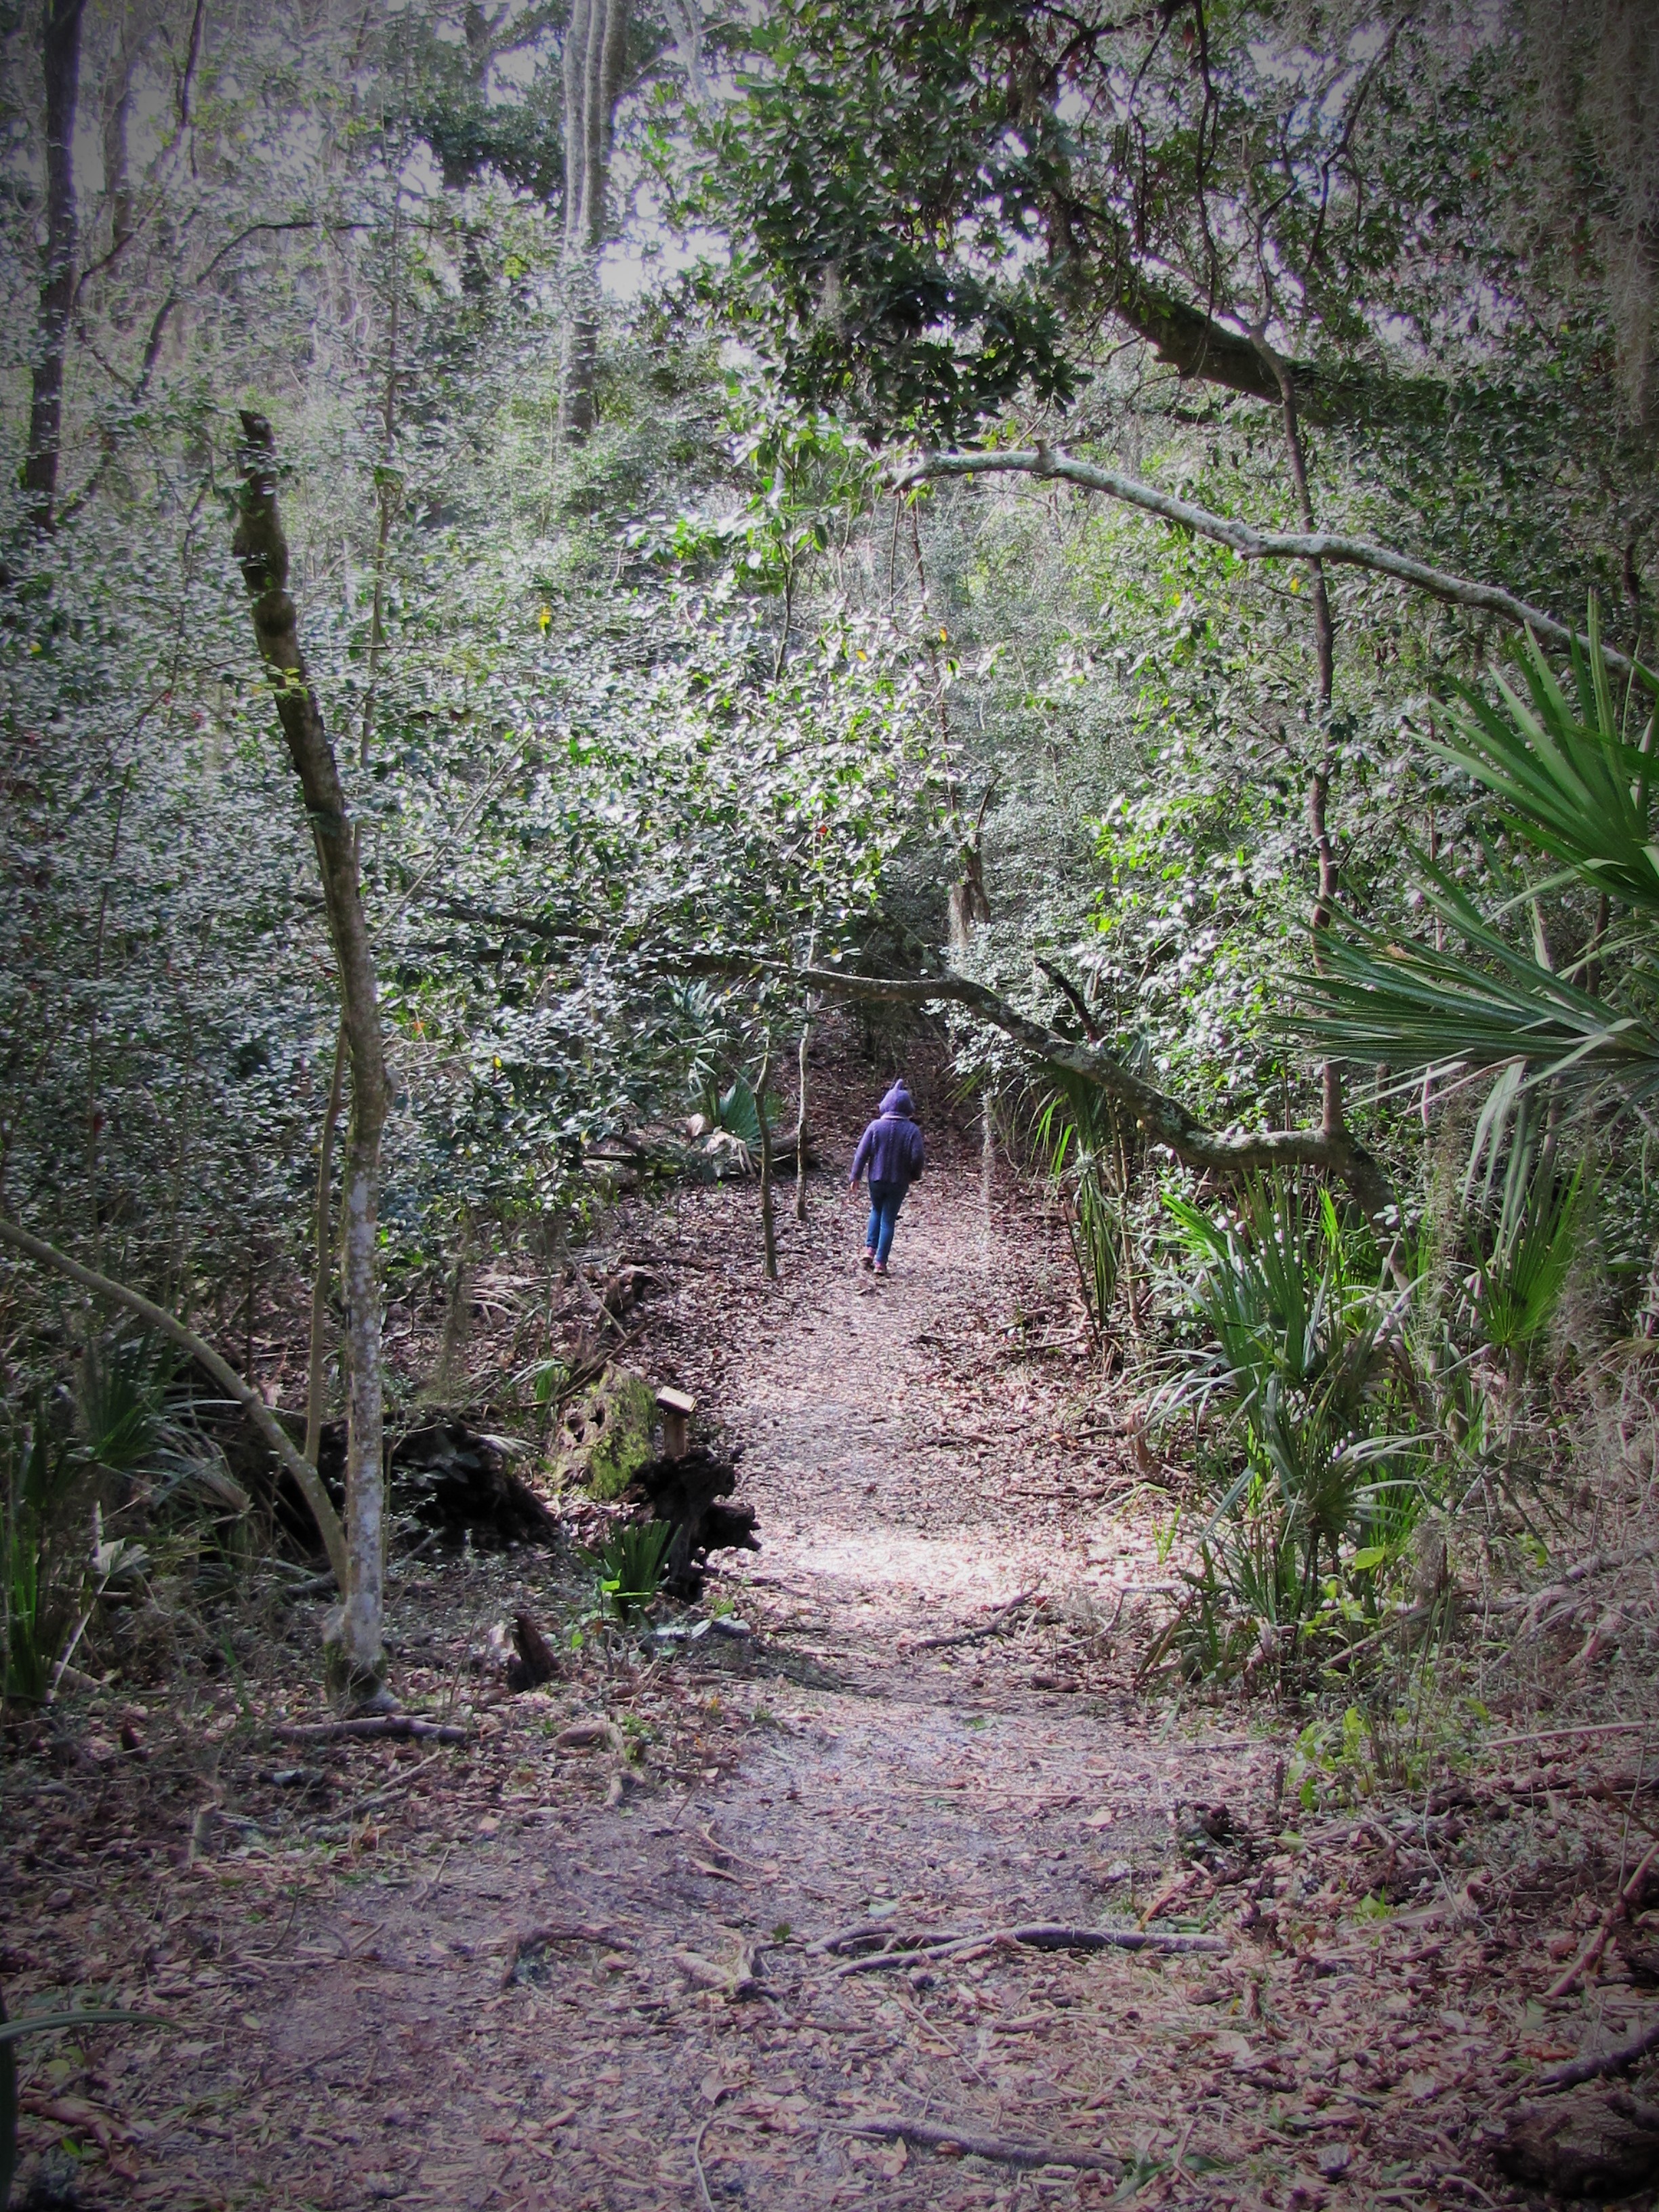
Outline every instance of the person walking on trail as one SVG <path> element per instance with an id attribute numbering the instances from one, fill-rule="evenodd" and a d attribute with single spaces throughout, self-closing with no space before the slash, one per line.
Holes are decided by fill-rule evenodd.
<path id="1" fill-rule="evenodd" d="M 869 1123 L 855 1148 L 848 1188 L 855 1191 L 861 1176 L 867 1173 L 871 1208 L 860 1267 L 884 1278 L 898 1212 L 910 1184 L 921 1176 L 925 1164 L 925 1144 L 908 1088 L 901 1079 L 880 1102 L 878 1118 Z"/>

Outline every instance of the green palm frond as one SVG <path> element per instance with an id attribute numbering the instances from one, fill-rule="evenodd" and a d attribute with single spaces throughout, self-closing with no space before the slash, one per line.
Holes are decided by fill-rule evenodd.
<path id="1" fill-rule="evenodd" d="M 1560 863 L 1565 873 L 1646 915 L 1659 915 L 1659 851 L 1650 830 L 1653 724 L 1650 718 L 1637 746 L 1626 741 L 1601 648 L 1598 611 L 1592 600 L 1589 617 L 1591 653 L 1588 661 L 1575 644 L 1572 660 L 1579 710 L 1576 714 L 1537 642 L 1528 633 L 1522 669 L 1528 696 L 1523 697 L 1500 677 L 1497 684 L 1508 714 L 1501 713 L 1474 691 L 1464 688 L 1452 715 L 1455 738 L 1431 748 L 1440 757 L 1473 776 L 1496 799 L 1511 830 Z"/>
<path id="2" fill-rule="evenodd" d="M 1406 1079 L 1429 1070 L 1458 1068 L 1471 1074 L 1523 1063 L 1532 1080 L 1559 1079 L 1584 1091 L 1611 1082 L 1634 1098 L 1659 1088 L 1659 1020 L 1644 1010 L 1610 1003 L 1590 994 L 1507 940 L 1442 872 L 1427 867 L 1430 906 L 1464 943 L 1464 954 L 1425 943 L 1401 944 L 1357 926 L 1324 947 L 1325 973 L 1300 979 L 1311 1010 L 1302 1022 L 1324 1049 L 1361 1062 L 1383 1063 Z M 1638 973 L 1626 995 L 1652 996 L 1646 977 Z"/>
<path id="3" fill-rule="evenodd" d="M 1541 944 L 1523 951 L 1439 868 L 1422 861 L 1430 908 L 1459 947 L 1399 942 L 1357 924 L 1322 946 L 1322 975 L 1301 979 L 1308 1012 L 1298 1024 L 1326 1052 L 1387 1066 L 1403 1079 L 1435 1068 L 1473 1075 L 1507 1067 L 1528 1085 L 1551 1080 L 1583 1097 L 1607 1085 L 1635 1102 L 1659 1090 L 1659 999 L 1653 957 L 1659 911 L 1659 846 L 1650 831 L 1653 720 L 1636 746 L 1627 742 L 1612 692 L 1594 600 L 1590 605 L 1589 656 L 1573 647 L 1574 707 L 1530 634 L 1522 665 L 1525 692 L 1499 680 L 1502 709 L 1466 690 L 1453 714 L 1451 735 L 1432 749 L 1492 795 L 1512 832 L 1559 864 L 1559 873 L 1530 893 L 1580 882 L 1628 910 L 1616 995 L 1602 999 L 1546 963 Z M 1615 956 L 1599 924 L 1594 955 L 1605 969 Z"/>

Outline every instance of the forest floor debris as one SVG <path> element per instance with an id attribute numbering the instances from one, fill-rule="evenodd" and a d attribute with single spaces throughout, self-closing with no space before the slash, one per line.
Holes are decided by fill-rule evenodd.
<path id="1" fill-rule="evenodd" d="M 1650 1888 L 1629 1893 L 1654 1820 L 1659 1726 L 1588 1710 L 1569 1727 L 1529 1690 L 1483 1751 L 1401 1787 L 1356 1771 L 1357 1802 L 1330 1818 L 1297 1796 L 1297 1723 L 1266 1705 L 1146 1698 L 1132 1684 L 1162 1583 L 1132 1457 L 1086 1431 L 1091 1375 L 1059 1245 L 1036 1201 L 1000 1170 L 988 1210 L 978 1155 L 952 1136 L 943 1100 L 927 1101 L 937 1166 L 906 1205 L 890 1283 L 855 1275 L 858 1218 L 818 1182 L 805 1230 L 782 1220 L 783 1281 L 759 1280 L 752 1186 L 695 1190 L 628 1229 L 655 1285 L 633 1358 L 723 1413 L 763 1550 L 717 1558 L 698 1613 L 570 1642 L 583 1584 L 570 1547 L 398 1561 L 392 1581 L 396 1680 L 409 1711 L 355 1734 L 320 1713 L 314 1673 L 319 1598 L 273 1576 L 267 1644 L 169 1692 L 78 1690 L 5 1765 L 5 1979 L 14 2013 L 76 2002 L 159 2013 L 167 2025 L 88 2029 L 22 2046 L 27 2203 L 97 2206 L 773 2207 L 1257 2206 L 1519 2204 L 1565 2179 L 1643 2188 L 1659 1994 Z M 555 1674 L 516 1695 L 487 1655 L 489 1628 L 521 1614 L 542 1624 Z"/>

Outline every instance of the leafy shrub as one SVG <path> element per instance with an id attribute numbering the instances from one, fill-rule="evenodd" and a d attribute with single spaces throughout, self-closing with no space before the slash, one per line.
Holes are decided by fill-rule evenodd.
<path id="1" fill-rule="evenodd" d="M 1115 1109 L 1110 1099 L 1093 1086 L 1076 1080 L 1061 1085 L 1043 1108 L 1036 1121 L 1036 1141 L 1061 1200 L 1074 1261 L 1095 1334 L 1102 1336 L 1126 1265 L 1127 1232 L 1121 1195 L 1124 1167 Z"/>

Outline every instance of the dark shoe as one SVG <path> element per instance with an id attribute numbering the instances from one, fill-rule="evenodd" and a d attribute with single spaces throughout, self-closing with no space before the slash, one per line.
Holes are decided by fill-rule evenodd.
<path id="1" fill-rule="evenodd" d="M 884 1278 L 888 1276 L 889 1271 L 885 1263 L 878 1261 L 873 1265 L 873 1273 L 877 1277 Z"/>
<path id="2" fill-rule="evenodd" d="M 872 1268 L 874 1263 L 872 1252 L 866 1249 L 860 1255 L 860 1265 L 862 1269 L 867 1271 Z"/>

